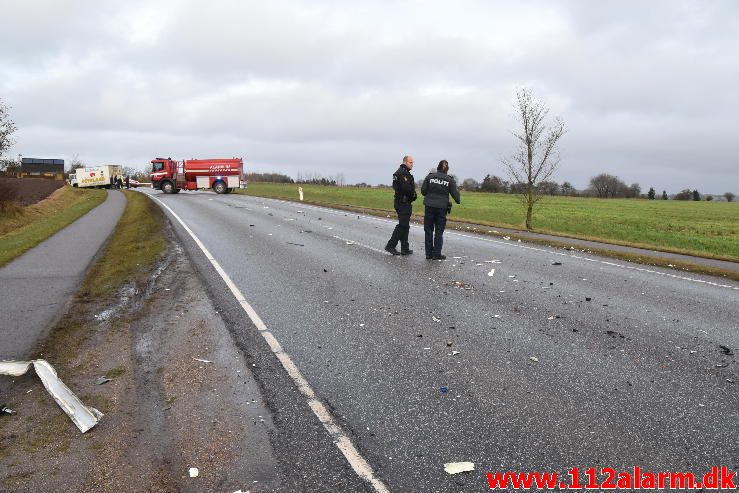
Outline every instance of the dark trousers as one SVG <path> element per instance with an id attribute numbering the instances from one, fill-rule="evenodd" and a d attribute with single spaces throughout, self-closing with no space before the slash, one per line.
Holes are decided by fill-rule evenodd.
<path id="1" fill-rule="evenodd" d="M 400 241 L 402 251 L 409 251 L 409 239 L 408 241 L 409 234 L 411 213 L 398 212 L 398 223 L 395 228 L 390 239 L 387 244 L 387 248 L 395 248 Z"/>
<path id="2" fill-rule="evenodd" d="M 425 243 L 425 253 L 427 257 L 431 257 L 441 255 L 443 243 L 443 235 L 447 219 L 447 208 L 425 207 L 424 221 Z"/>

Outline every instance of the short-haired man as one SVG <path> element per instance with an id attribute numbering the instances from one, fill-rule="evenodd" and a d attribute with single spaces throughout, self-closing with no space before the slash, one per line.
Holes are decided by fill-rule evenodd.
<path id="1" fill-rule="evenodd" d="M 421 192 L 424 197 L 425 213 L 424 217 L 425 249 L 426 259 L 443 260 L 447 257 L 441 254 L 443 243 L 443 234 L 446 224 L 447 214 L 451 208 L 451 203 L 449 199 L 449 194 L 459 204 L 461 198 L 454 179 L 448 173 L 449 168 L 447 160 L 442 160 L 437 167 L 437 172 L 430 173 L 425 179 L 421 188 Z"/>
<path id="2" fill-rule="evenodd" d="M 394 199 L 394 207 L 398 216 L 398 223 L 395 228 L 390 239 L 384 249 L 393 255 L 409 255 L 414 252 L 410 249 L 409 240 L 410 219 L 412 212 L 412 202 L 416 200 L 417 196 L 414 178 L 410 172 L 414 164 L 414 160 L 412 156 L 407 155 L 403 157 L 403 162 L 398 169 L 393 175 L 393 188 L 395 192 Z M 396 248 L 399 241 L 401 244 L 401 250 L 399 253 Z"/>

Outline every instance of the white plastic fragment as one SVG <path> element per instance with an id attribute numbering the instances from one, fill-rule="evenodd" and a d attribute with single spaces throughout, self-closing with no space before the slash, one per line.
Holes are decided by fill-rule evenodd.
<path id="1" fill-rule="evenodd" d="M 489 271 L 491 272 L 488 272 L 488 276 L 491 277 L 493 277 L 495 273 L 495 269 L 494 268 Z"/>
<path id="2" fill-rule="evenodd" d="M 474 471 L 474 463 L 470 462 L 455 462 L 451 463 L 444 463 L 444 471 L 451 475 L 458 474 L 463 472 L 467 472 Z"/>
<path id="3" fill-rule="evenodd" d="M 530 360 L 534 362 L 539 362 L 538 358 L 534 357 L 536 356 L 532 356 L 531 355 Z"/>
<path id="4" fill-rule="evenodd" d="M 55 370 L 47 361 L 41 359 L 29 361 L 0 361 L 0 375 L 19 376 L 24 374 L 33 366 L 36 373 L 48 392 L 54 399 L 62 410 L 66 413 L 83 434 L 96 425 L 103 416 L 101 412 L 94 408 L 85 406 L 73 392 L 59 379 Z"/>
<path id="5" fill-rule="evenodd" d="M 194 467 L 190 468 L 189 469 L 189 475 L 191 478 L 195 478 L 198 477 L 199 473 L 199 472 L 198 468 Z"/>
<path id="6" fill-rule="evenodd" d="M 194 360 L 199 362 L 206 363 L 212 363 L 214 362 L 209 360 L 198 358 L 193 357 Z"/>
<path id="7" fill-rule="evenodd" d="M 435 316 L 433 315 L 432 314 L 432 318 L 434 322 L 439 323 L 441 322 L 441 320 Z"/>

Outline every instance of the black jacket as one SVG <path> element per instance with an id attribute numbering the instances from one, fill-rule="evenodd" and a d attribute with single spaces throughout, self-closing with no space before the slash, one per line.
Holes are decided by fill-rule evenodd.
<path id="1" fill-rule="evenodd" d="M 412 209 L 412 202 L 416 200 L 417 196 L 414 179 L 409 170 L 405 165 L 401 164 L 397 171 L 393 175 L 393 188 L 395 192 L 394 202 L 394 206 L 397 212 L 402 213 L 411 213 Z"/>
<path id="2" fill-rule="evenodd" d="M 421 192 L 424 197 L 424 204 L 428 207 L 442 208 L 446 209 L 449 203 L 449 194 L 453 197 L 456 203 L 459 205 L 461 198 L 454 179 L 449 175 L 438 171 L 429 174 L 425 179 L 421 188 Z"/>

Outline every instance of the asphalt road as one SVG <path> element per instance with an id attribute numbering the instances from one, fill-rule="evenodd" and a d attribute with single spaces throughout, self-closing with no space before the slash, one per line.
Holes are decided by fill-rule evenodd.
<path id="1" fill-rule="evenodd" d="M 125 207 L 126 199 L 120 191 L 108 191 L 108 197 L 103 203 L 76 221 L 0 269 L 0 360 L 12 360 L 29 358 L 36 344 L 45 337 L 54 322 L 63 312 L 66 304 L 79 285 L 87 268 L 115 227 Z"/>
<path id="2" fill-rule="evenodd" d="M 389 491 L 488 491 L 485 471 L 568 471 L 571 467 L 685 471 L 702 474 L 716 464 L 739 470 L 739 365 L 739 284 L 705 276 L 688 275 L 586 255 L 450 231 L 445 236 L 446 262 L 424 260 L 422 227 L 412 226 L 411 242 L 415 255 L 395 258 L 382 250 L 395 224 L 390 220 L 262 198 L 197 192 L 168 195 L 147 191 L 172 209 L 200 239 L 262 319 Z M 266 394 L 278 427 L 291 423 L 280 414 L 302 415 L 302 423 L 316 423 L 300 394 L 291 389 L 277 360 L 251 336 L 258 331 L 226 298 L 231 295 L 180 225 L 175 226 L 236 336 L 250 360 L 258 361 L 255 375 Z M 316 431 L 301 438 L 301 429 L 284 430 L 275 436 L 275 447 L 295 456 L 295 473 L 351 479 L 351 469 L 339 459 L 325 459 L 311 445 Z M 452 476 L 443 471 L 444 462 L 474 461 L 476 471 Z M 345 482 L 326 483 L 324 491 L 349 491 Z M 354 488 L 369 490 L 357 479 Z"/>

